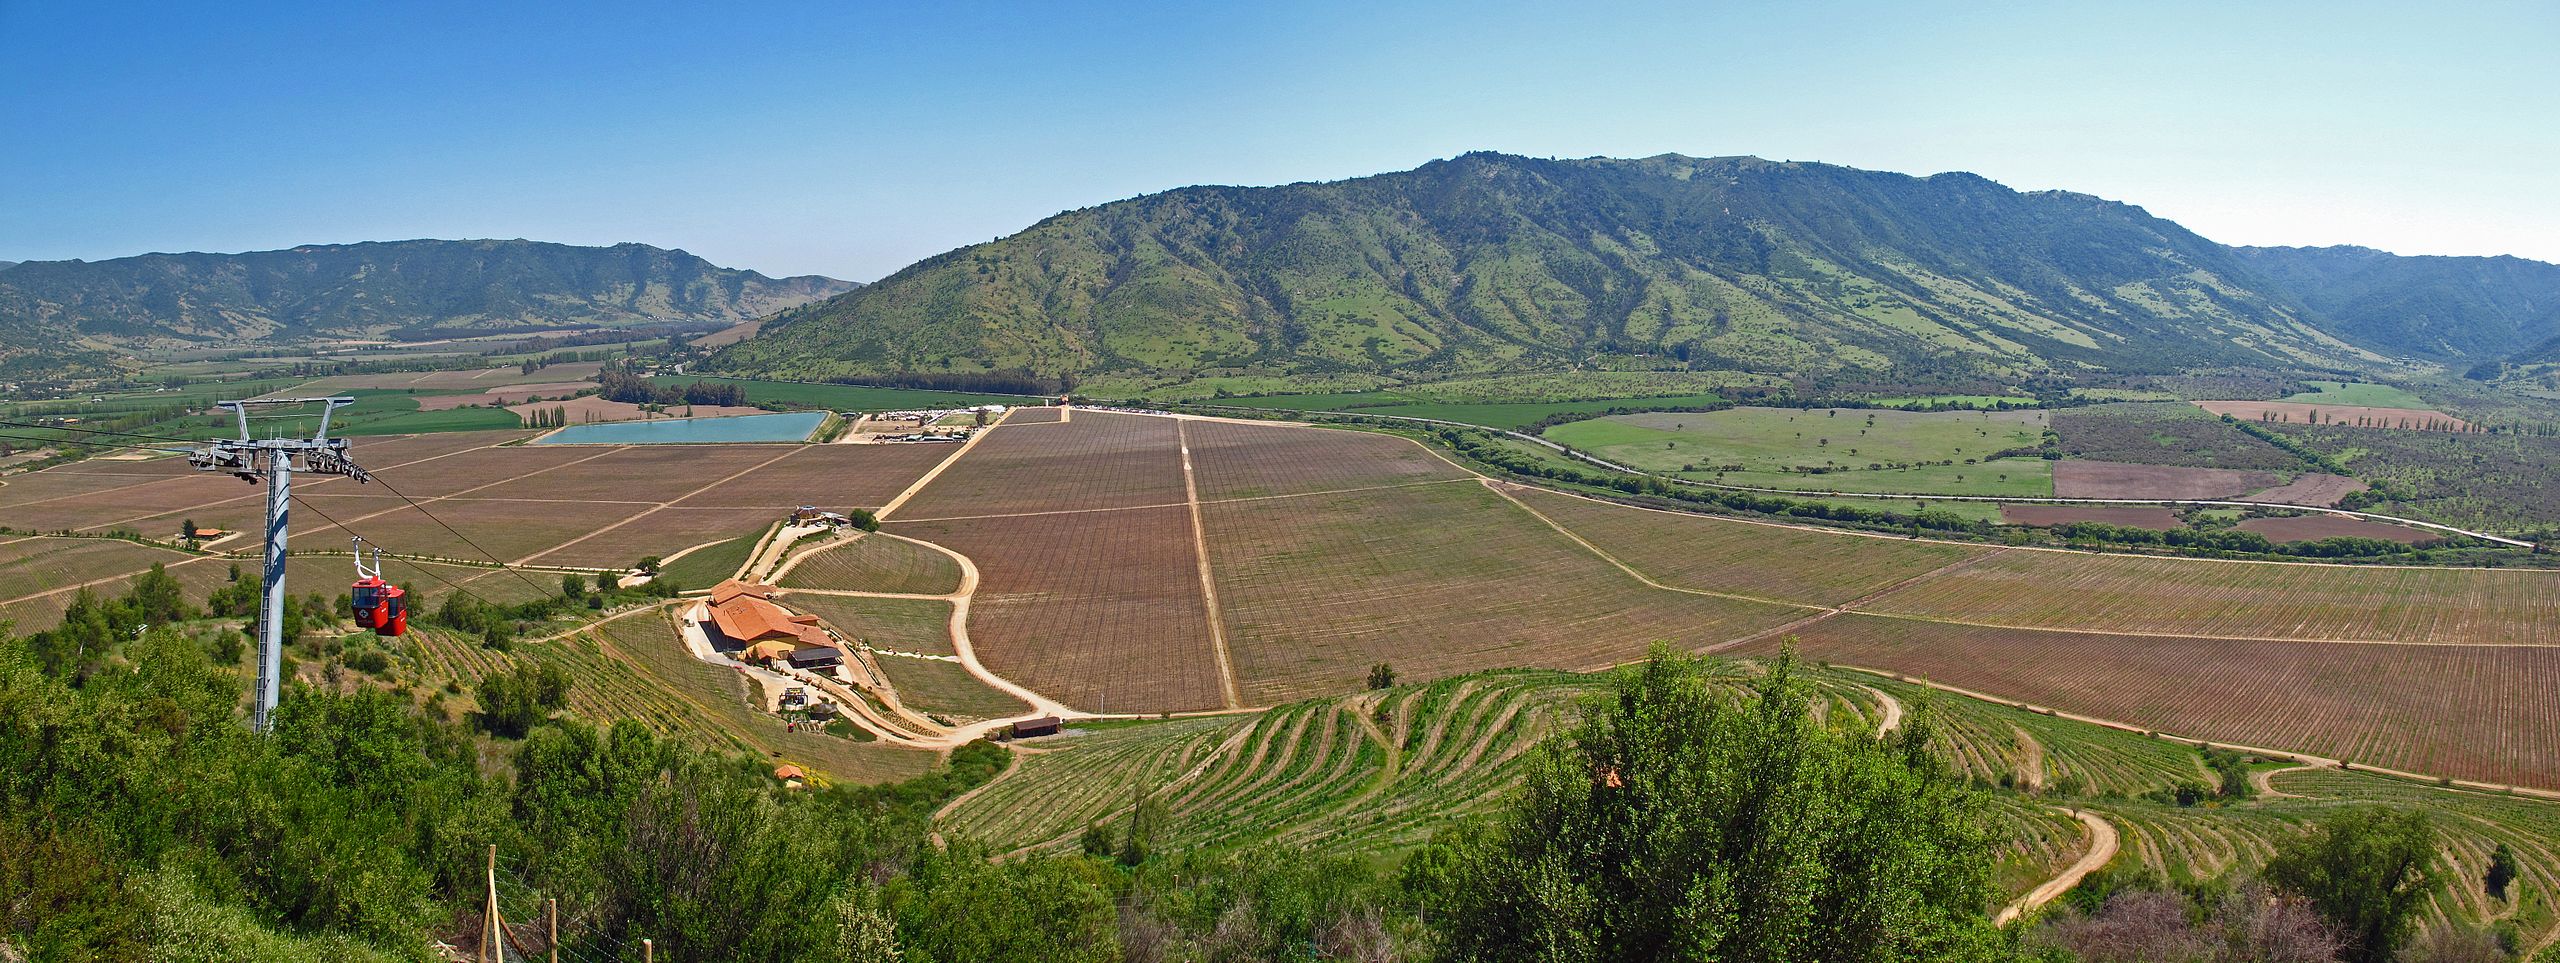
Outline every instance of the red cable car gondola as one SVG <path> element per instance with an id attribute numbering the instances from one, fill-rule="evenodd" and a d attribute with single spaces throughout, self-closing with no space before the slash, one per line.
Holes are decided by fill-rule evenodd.
<path id="1" fill-rule="evenodd" d="M 358 626 L 371 629 L 377 636 L 392 637 L 404 635 L 406 630 L 405 590 L 380 578 L 379 549 L 375 550 L 373 564 L 368 568 L 364 558 L 364 540 L 358 536 L 355 540 L 355 566 L 359 577 L 350 588 L 351 613 Z"/>

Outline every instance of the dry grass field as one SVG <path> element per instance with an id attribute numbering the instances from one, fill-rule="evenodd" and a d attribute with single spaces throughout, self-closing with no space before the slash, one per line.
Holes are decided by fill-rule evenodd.
<path id="1" fill-rule="evenodd" d="M 814 552 L 793 565 L 780 581 L 783 587 L 813 588 L 930 595 L 947 594 L 958 590 L 962 572 L 946 554 L 895 538 L 871 535 Z"/>
<path id="2" fill-rule="evenodd" d="M 2507 784 L 2560 786 L 2560 652 L 2560 646 L 2428 646 L 2269 642 L 1986 628 L 1860 615 L 1830 617 L 1795 630 L 1805 658 L 1888 670 L 1941 683 L 2195 738 L 2306 752 L 2363 764 Z M 1775 650 L 1776 639 L 1745 646 L 1746 653 Z"/>
<path id="3" fill-rule="evenodd" d="M 1886 537 L 1867 537 L 1671 512 L 1651 511 L 1508 484 L 1502 490 L 1606 553 L 1658 582 L 1683 588 L 1729 593 L 1807 605 L 1838 605 L 1881 588 L 1989 553 L 1987 548 Z"/>
<path id="4" fill-rule="evenodd" d="M 1420 680 L 1488 668 L 1522 666 L 1584 669 L 1641 658 L 1650 642 L 1664 640 L 1695 649 L 1795 618 L 1798 609 L 1653 588 L 1576 545 L 1529 513 L 1476 483 L 1456 483 L 1203 505 L 1203 516 L 1237 674 L 1247 704 L 1266 704 L 1356 689 L 1371 663 L 1390 662 L 1403 678 Z"/>
<path id="5" fill-rule="evenodd" d="M 992 671 L 1078 708 L 1099 711 L 1168 711 L 1218 708 L 1223 701 L 1187 511 L 1179 506 L 947 521 L 891 522 L 886 530 L 948 547 L 971 557 L 983 579 L 972 602 L 970 633 L 978 656 Z"/>
<path id="6" fill-rule="evenodd" d="M 1859 607 L 1865 611 L 2005 626 L 2219 637 L 2458 644 L 2560 645 L 2551 628 L 2560 624 L 2560 571 L 2406 568 L 2208 561 L 2050 551 L 2014 550 L 1966 567 L 1931 576 Z"/>

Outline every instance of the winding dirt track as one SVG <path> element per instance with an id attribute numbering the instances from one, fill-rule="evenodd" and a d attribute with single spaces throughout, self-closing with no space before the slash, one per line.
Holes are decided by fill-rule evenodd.
<path id="1" fill-rule="evenodd" d="M 2028 913 L 2049 903 L 2067 892 L 2087 876 L 2112 860 L 2119 850 L 2119 833 L 2110 823 L 2085 810 L 2061 809 L 2082 822 L 2089 831 L 2092 846 L 2074 864 L 2002 909 L 1993 919 L 1996 926 L 2006 926 Z"/>

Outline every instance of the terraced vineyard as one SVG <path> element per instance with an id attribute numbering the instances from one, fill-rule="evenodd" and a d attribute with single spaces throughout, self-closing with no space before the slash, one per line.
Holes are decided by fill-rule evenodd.
<path id="1" fill-rule="evenodd" d="M 618 719 L 635 719 L 655 731 L 706 746 L 790 762 L 845 780 L 884 781 L 920 774 L 934 761 L 934 755 L 809 731 L 786 732 L 780 720 L 749 705 L 749 692 L 734 670 L 696 660 L 678 642 L 664 606 L 615 619 L 561 639 L 521 642 L 508 652 L 485 648 L 475 640 L 436 630 L 416 630 L 399 642 L 421 681 L 433 685 L 448 681 L 474 691 L 480 679 L 528 659 L 558 662 L 573 673 L 569 710 L 602 725 Z"/>
<path id="2" fill-rule="evenodd" d="M 1135 785 L 1161 804 L 1167 817 L 1166 838 L 1202 848 L 1274 840 L 1322 850 L 1390 850 L 1418 843 L 1435 825 L 1484 809 L 1521 778 L 1517 762 L 1551 727 L 1566 698 L 1590 684 L 1586 677 L 1540 672 L 1500 672 L 1350 697 L 1319 699 L 1279 707 L 1246 719 L 1211 717 L 1111 730 L 1106 738 L 1077 736 L 1027 758 L 986 793 L 943 814 L 950 825 L 1003 847 L 1067 845 L 1089 823 L 1126 814 Z M 1055 810 L 1049 819 L 1024 819 L 1025 799 L 1071 800 L 1031 806 Z"/>
<path id="3" fill-rule="evenodd" d="M 2188 737 L 2320 755 L 2360 764 L 2539 788 L 2560 788 L 2560 741 L 2549 736 L 2560 723 L 2560 646 L 2426 646 L 2176 638 L 1998 628 L 1843 614 L 1795 629 L 1806 657 L 1898 672 L 1949 685 Z M 1764 640 L 1743 651 L 1770 651 L 1777 644 Z"/>
<path id="4" fill-rule="evenodd" d="M 2067 720 L 2009 706 L 1961 697 L 1890 679 L 1860 679 L 1844 673 L 1841 679 L 1873 686 L 1892 695 L 1933 729 L 1933 748 L 1950 763 L 1983 782 L 2073 796 L 2135 796 L 2184 781 L 2213 781 L 2200 751 L 2187 744 Z"/>
<path id="5" fill-rule="evenodd" d="M 1210 716 L 1145 723 L 1085 723 L 1070 738 L 1019 743 L 1014 764 L 996 780 L 945 810 L 941 817 L 949 830 L 1010 849 L 1071 837 L 1089 824 L 1129 807 L 1133 790 L 1165 786 L 1196 767 L 1236 731 L 1252 725 L 1249 717 Z"/>

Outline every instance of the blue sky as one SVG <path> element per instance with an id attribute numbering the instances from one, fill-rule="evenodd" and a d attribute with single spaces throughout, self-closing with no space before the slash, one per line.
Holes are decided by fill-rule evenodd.
<path id="1" fill-rule="evenodd" d="M 2560 4 L 2177 3 L 1363 3 L 1131 4 L 946 2 L 883 4 L 432 3 L 182 4 L 0 0 L 0 259 L 70 258 L 417 237 L 509 237 L 681 247 L 730 266 L 871 280 L 927 255 L 1013 231 L 1060 210 L 1196 183 L 1271 184 L 1393 171 L 1476 148 L 1537 155 L 1749 154 L 1914 173 L 1968 169 L 2022 189 L 2067 188 L 2127 201 L 2232 244 L 2362 244 L 2406 253 L 2515 254 L 2560 262 Z"/>

